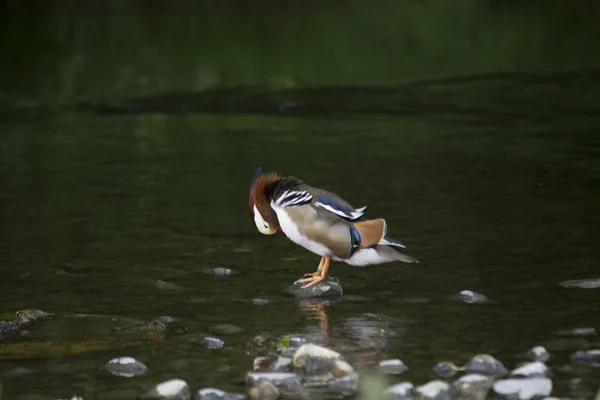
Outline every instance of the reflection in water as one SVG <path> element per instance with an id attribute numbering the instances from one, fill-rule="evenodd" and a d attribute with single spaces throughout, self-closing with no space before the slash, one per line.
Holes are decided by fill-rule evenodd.
<path id="1" fill-rule="evenodd" d="M 298 303 L 300 309 L 307 318 L 318 321 L 321 332 L 321 337 L 324 345 L 330 346 L 331 342 L 329 332 L 330 328 L 329 319 L 327 312 L 327 309 L 335 300 L 312 298 L 310 299 L 301 299 Z"/>

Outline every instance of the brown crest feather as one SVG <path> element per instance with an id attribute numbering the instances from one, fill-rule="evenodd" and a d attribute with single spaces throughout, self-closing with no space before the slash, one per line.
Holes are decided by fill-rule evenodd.
<path id="1" fill-rule="evenodd" d="M 278 222 L 276 214 L 270 205 L 269 200 L 266 195 L 266 187 L 269 183 L 282 178 L 279 174 L 272 172 L 260 175 L 256 180 L 250 191 L 249 198 L 249 208 L 252 215 L 254 206 L 255 205 L 264 219 L 271 225 L 278 225 Z"/>
<path id="2" fill-rule="evenodd" d="M 359 232 L 361 237 L 361 248 L 369 247 L 375 245 L 385 236 L 387 228 L 385 220 L 380 218 L 381 219 L 367 220 L 355 222 L 354 221 L 354 225 Z"/>

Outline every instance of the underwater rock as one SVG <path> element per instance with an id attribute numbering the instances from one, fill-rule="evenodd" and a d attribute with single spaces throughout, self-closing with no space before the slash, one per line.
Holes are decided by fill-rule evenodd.
<path id="1" fill-rule="evenodd" d="M 201 271 L 205 274 L 219 276 L 227 276 L 232 274 L 234 272 L 230 269 L 225 267 L 218 267 L 214 268 L 206 268 Z"/>
<path id="2" fill-rule="evenodd" d="M 535 361 L 547 362 L 550 358 L 550 354 L 546 349 L 545 347 L 541 346 L 533 346 L 526 354 L 526 356 L 532 360 Z"/>
<path id="3" fill-rule="evenodd" d="M 495 382 L 493 386 L 494 391 L 498 394 L 510 398 L 517 398 L 520 400 L 528 400 L 536 397 L 547 396 L 551 394 L 552 390 L 552 382 L 550 379 L 543 377 L 536 377 L 532 378 L 518 378 L 502 379 Z"/>
<path id="4" fill-rule="evenodd" d="M 225 343 L 221 340 L 215 337 L 210 337 L 208 336 L 203 338 L 203 343 L 206 348 L 213 349 L 219 349 L 223 347 Z"/>
<path id="5" fill-rule="evenodd" d="M 268 368 L 269 371 L 276 372 L 286 372 L 290 370 L 290 368 L 292 360 L 290 357 L 279 356 Z"/>
<path id="6" fill-rule="evenodd" d="M 326 279 L 304 289 L 302 286 L 308 284 L 305 282 L 295 282 L 290 286 L 285 289 L 285 293 L 293 296 L 297 298 L 331 297 L 340 297 L 343 293 L 343 289 L 338 279 L 330 276 L 329 275 Z"/>
<path id="7" fill-rule="evenodd" d="M 507 375 L 509 371 L 507 369 L 501 362 L 492 356 L 488 354 L 480 354 L 473 357 L 469 362 L 466 367 L 466 372 L 468 373 L 485 375 L 492 376 L 503 376 Z"/>
<path id="8" fill-rule="evenodd" d="M 456 380 L 452 385 L 450 390 L 450 394 L 452 398 L 464 400 L 477 400 L 484 399 L 491 388 L 493 384 L 493 379 L 487 376 L 476 374 L 467 374 Z"/>
<path id="9" fill-rule="evenodd" d="M 120 357 L 109 360 L 105 367 L 111 374 L 118 376 L 125 377 L 129 378 L 144 374 L 147 370 L 147 366 L 143 363 L 131 357 Z"/>
<path id="10" fill-rule="evenodd" d="M 416 391 L 414 385 L 409 382 L 402 382 L 397 384 L 396 384 L 389 387 L 384 391 L 384 395 L 386 399 L 397 400 L 411 400 L 415 399 L 416 395 Z"/>
<path id="11" fill-rule="evenodd" d="M 213 388 L 203 388 L 198 391 L 196 395 L 194 400 L 244 400 L 248 397 L 244 394 L 238 393 L 232 393 Z"/>
<path id="12" fill-rule="evenodd" d="M 343 394 L 345 396 L 349 396 L 357 390 L 358 386 L 358 379 L 354 376 L 349 375 L 344 377 L 335 379 L 328 382 L 327 386 L 329 390 Z"/>
<path id="13" fill-rule="evenodd" d="M 378 366 L 380 372 L 387 374 L 401 374 L 409 369 L 400 359 L 390 359 L 384 360 L 379 362 Z"/>
<path id="14" fill-rule="evenodd" d="M 450 393 L 450 386 L 448 383 L 438 380 L 434 380 L 416 388 L 416 393 L 420 396 L 419 398 L 423 400 L 451 400 Z"/>
<path id="15" fill-rule="evenodd" d="M 469 290 L 461 290 L 455 297 L 456 299 L 468 304 L 472 304 L 483 303 L 490 301 L 485 295 Z"/>
<path id="16" fill-rule="evenodd" d="M 511 373 L 512 376 L 533 377 L 546 376 L 548 371 L 548 367 L 543 363 L 538 361 L 527 363 L 513 370 Z"/>
<path id="17" fill-rule="evenodd" d="M 189 400 L 191 396 L 190 388 L 186 382 L 180 379 L 173 379 L 166 381 L 159 384 L 141 396 L 141 399 L 154 399 L 177 400 Z"/>
<path id="18" fill-rule="evenodd" d="M 227 323 L 221 323 L 223 324 L 218 324 L 211 327 L 210 330 L 215 333 L 224 335 L 235 334 L 241 332 L 242 332 L 242 328 L 239 327 L 235 325 Z"/>
<path id="19" fill-rule="evenodd" d="M 161 280 L 154 281 L 154 285 L 157 289 L 162 290 L 183 290 L 183 287 L 179 285 Z"/>
<path id="20" fill-rule="evenodd" d="M 591 327 L 585 327 L 581 328 L 576 328 L 567 330 L 559 331 L 557 334 L 561 336 L 596 336 L 597 332 L 595 328 Z"/>
<path id="21" fill-rule="evenodd" d="M 269 381 L 275 386 L 279 388 L 290 389 L 296 389 L 302 387 L 302 378 L 294 373 L 270 372 L 249 372 L 246 377 L 246 384 L 251 387 L 257 386 L 260 381 Z"/>
<path id="22" fill-rule="evenodd" d="M 452 362 L 444 361 L 440 361 L 433 367 L 433 371 L 439 376 L 446 379 L 453 376 L 462 369 L 457 366 Z"/>
<path id="23" fill-rule="evenodd" d="M 600 288 L 600 278 L 594 278 L 590 279 L 580 279 L 563 281 L 558 284 L 565 288 L 573 288 L 592 289 L 596 289 Z"/>
<path id="24" fill-rule="evenodd" d="M 257 305 L 266 305 L 270 302 L 269 301 L 265 299 L 255 298 L 256 299 L 252 299 L 252 304 Z"/>
<path id="25" fill-rule="evenodd" d="M 278 398 L 280 394 L 278 389 L 272 382 L 267 380 L 261 379 L 254 387 L 250 388 L 248 392 L 250 399 L 255 400 L 274 400 Z"/>
<path id="26" fill-rule="evenodd" d="M 24 313 L 17 313 L 16 317 L 11 320 L 0 320 L 0 340 L 7 337 L 19 335 L 23 335 L 29 332 L 30 329 L 35 318 L 31 318 Z"/>
<path id="27" fill-rule="evenodd" d="M 577 351 L 571 355 L 571 361 L 572 361 L 578 364 L 595 367 L 600 367 L 600 349 L 592 349 L 588 350 L 583 350 Z"/>

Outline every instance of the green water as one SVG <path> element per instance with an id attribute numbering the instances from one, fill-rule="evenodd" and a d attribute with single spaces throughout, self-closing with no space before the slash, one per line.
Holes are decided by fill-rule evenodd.
<path id="1" fill-rule="evenodd" d="M 194 390 L 207 386 L 243 392 L 242 378 L 253 362 L 247 346 L 257 334 L 312 334 L 333 348 L 345 350 L 362 369 L 384 358 L 401 358 L 411 370 L 388 381 L 421 384 L 435 377 L 430 368 L 442 359 L 464 364 L 475 353 L 490 352 L 511 368 L 521 361 L 520 353 L 539 343 L 549 347 L 556 395 L 590 399 L 600 385 L 600 370 L 572 366 L 568 356 L 577 349 L 600 346 L 598 337 L 559 341 L 558 331 L 598 325 L 599 291 L 561 288 L 558 281 L 600 277 L 600 71 L 599 32 L 592 2 L 504 2 L 462 1 L 450 6 L 432 2 L 381 2 L 376 6 L 306 3 L 243 5 L 226 2 L 218 8 L 175 9 L 160 5 L 126 8 L 45 6 L 44 10 L 5 5 L 0 39 L 3 45 L 0 109 L 0 311 L 35 308 L 61 315 L 78 312 L 151 319 L 167 314 L 175 319 L 163 341 L 136 348 L 68 357 L 0 361 L 3 400 L 38 394 L 52 398 L 81 394 L 94 399 L 117 389 L 140 393 L 151 384 L 176 377 L 187 380 Z M 298 302 L 281 294 L 298 277 L 315 270 L 320 258 L 280 237 L 264 237 L 257 232 L 246 208 L 249 184 L 257 164 L 331 190 L 357 205 L 367 205 L 369 216 L 386 218 L 390 234 L 408 244 L 407 253 L 421 260 L 420 265 L 390 264 L 362 269 L 334 263 L 329 272 L 341 281 L 346 297 L 330 304 Z M 146 363 L 150 372 L 133 380 L 110 376 L 101 368 L 111 357 L 131 355 Z M 185 340 L 186 334 L 205 334 L 218 323 L 231 323 L 243 329 L 231 335 L 214 334 L 226 342 L 222 350 L 209 350 Z M 383 341 L 369 338 L 362 319 L 369 313 L 380 315 L 396 335 Z M 492 302 L 474 305 L 451 299 L 464 288 L 486 294 Z M 206 275 L 204 268 L 227 267 L 235 272 L 229 276 Z M 159 279 L 182 286 L 182 290 L 158 290 L 154 284 Z M 23 366 L 35 372 L 17 377 L 2 375 Z M 69 341 L 73 333 L 63 330 L 57 340 Z M 252 305 L 252 298 L 269 299 L 268 305 Z M 40 335 L 46 322 L 40 322 L 30 336 Z"/>

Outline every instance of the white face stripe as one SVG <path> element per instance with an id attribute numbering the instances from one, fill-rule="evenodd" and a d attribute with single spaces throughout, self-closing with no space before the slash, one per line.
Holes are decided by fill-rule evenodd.
<path id="1" fill-rule="evenodd" d="M 257 228 L 259 232 L 266 235 L 273 234 L 274 232 L 269 225 L 264 219 L 258 210 L 255 204 L 253 208 L 254 212 L 254 221 Z"/>

